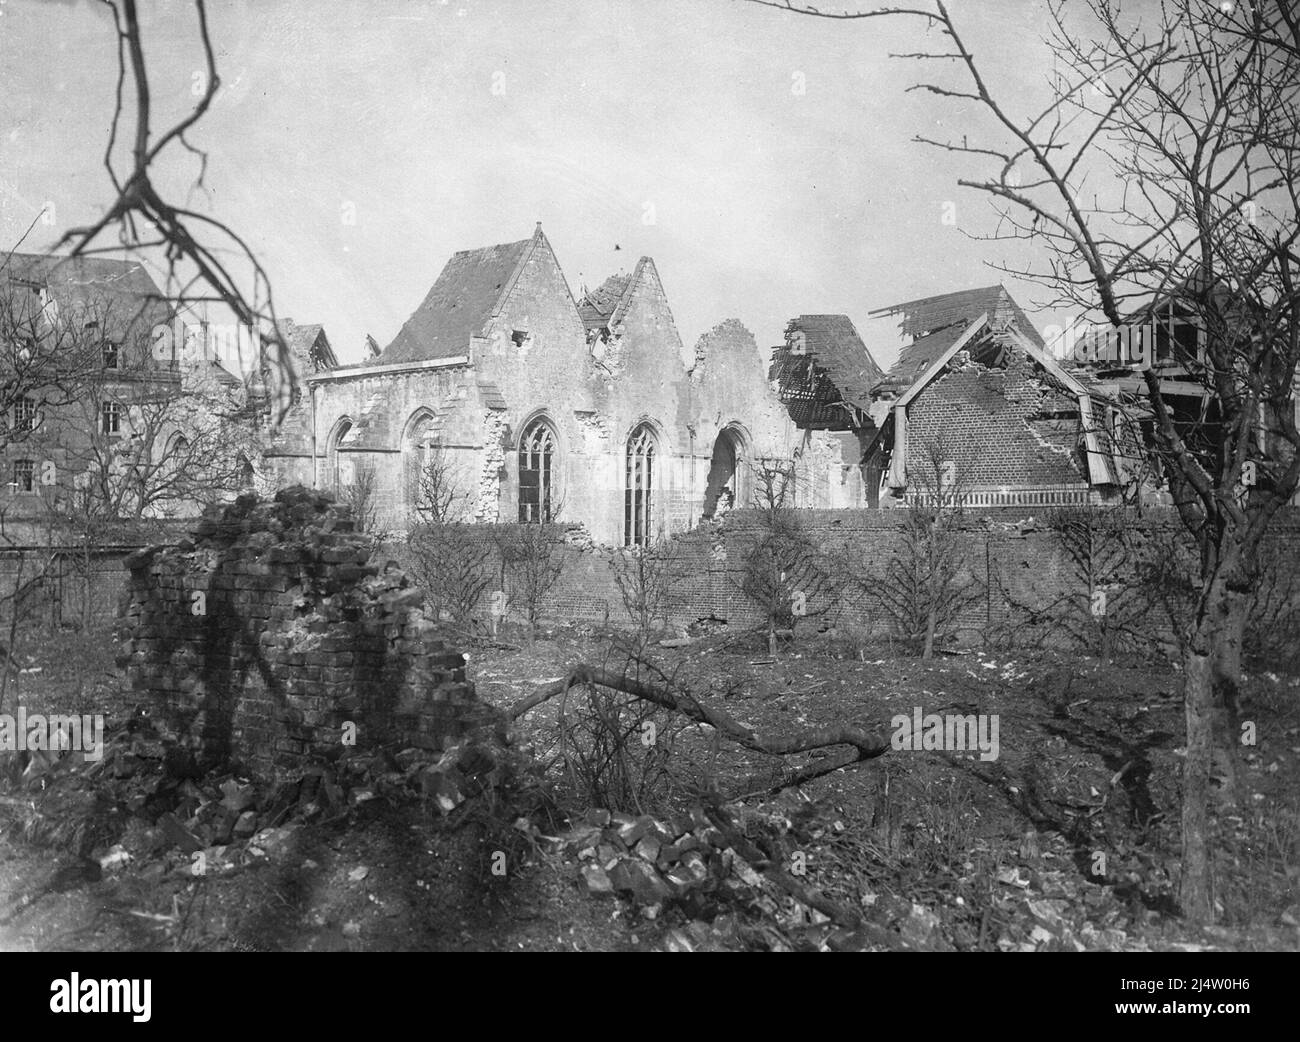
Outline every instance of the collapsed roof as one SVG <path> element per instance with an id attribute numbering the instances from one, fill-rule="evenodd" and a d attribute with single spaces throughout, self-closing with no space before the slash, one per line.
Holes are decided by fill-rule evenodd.
<path id="1" fill-rule="evenodd" d="M 785 345 L 774 348 L 768 378 L 777 385 L 779 394 L 793 421 L 801 428 L 845 429 L 863 425 L 863 416 L 870 407 L 872 391 L 882 378 L 882 371 L 866 347 L 848 315 L 802 315 L 788 322 Z"/>
<path id="2" fill-rule="evenodd" d="M 632 288 L 633 278 L 632 274 L 618 274 L 607 277 L 602 284 L 595 289 L 586 291 L 577 303 L 579 313 L 587 331 L 611 328 L 617 324 L 618 314 L 622 311 Z"/>
<path id="3" fill-rule="evenodd" d="M 909 387 L 945 352 L 959 339 L 967 326 L 982 315 L 988 315 L 990 326 L 995 330 L 1012 326 L 1038 347 L 1045 348 L 1044 342 L 1032 323 L 1003 286 L 999 284 L 934 296 L 891 305 L 871 312 L 872 317 L 902 316 L 899 326 L 902 335 L 911 339 L 902 349 L 898 359 L 876 389 L 878 393 L 900 394 Z"/>

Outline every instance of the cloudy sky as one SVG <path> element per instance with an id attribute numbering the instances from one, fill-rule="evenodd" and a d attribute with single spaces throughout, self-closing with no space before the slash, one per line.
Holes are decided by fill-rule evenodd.
<path id="1" fill-rule="evenodd" d="M 167 193 L 229 223 L 255 247 L 271 275 L 281 314 L 324 325 L 343 361 L 358 361 L 366 333 L 387 346 L 455 250 L 526 238 L 540 219 L 575 293 L 649 254 L 656 260 L 688 352 L 700 334 L 729 316 L 744 321 L 764 348 L 779 341 L 787 318 L 802 312 L 845 312 L 864 330 L 869 310 L 910 298 L 1001 281 L 1028 307 L 1043 291 L 990 270 L 986 262 L 1026 263 L 1024 252 L 966 237 L 993 228 L 989 203 L 955 180 L 989 171 L 912 141 L 915 134 L 947 138 L 983 128 L 951 102 L 906 89 L 918 75 L 917 63 L 887 57 L 936 43 L 915 20 L 843 22 L 795 16 L 733 0 L 210 0 L 210 18 L 224 89 L 192 140 L 210 153 L 204 189 L 194 188 L 198 161 L 178 150 L 158 175 Z M 94 219 L 111 195 L 103 166 L 116 72 L 114 41 L 105 9 L 89 0 L 0 0 L 0 241 L 9 248 L 47 204 L 52 224 L 38 223 L 23 248 L 49 246 L 64 228 Z M 1042 95 L 1051 56 L 1041 41 L 1043 5 L 1035 0 L 953 0 L 970 45 L 1002 94 L 1028 107 Z M 140 0 L 158 127 L 193 105 L 203 66 L 192 5 L 180 0 Z M 891 352 L 873 334 L 869 342 L 887 365 Z"/>

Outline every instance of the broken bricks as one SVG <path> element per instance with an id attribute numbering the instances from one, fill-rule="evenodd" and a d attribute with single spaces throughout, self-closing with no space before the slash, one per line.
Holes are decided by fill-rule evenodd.
<path id="1" fill-rule="evenodd" d="M 110 859 L 114 867 L 125 863 L 123 857 L 139 864 L 140 878 L 161 878 L 176 861 L 181 871 L 190 872 L 197 854 L 212 860 L 213 850 L 225 850 L 225 863 L 233 864 L 242 857 L 280 859 L 291 854 L 295 822 L 351 812 L 382 795 L 414 800 L 424 779 L 435 776 L 443 810 L 513 775 L 517 754 L 505 748 L 476 749 L 465 746 L 493 740 L 491 734 L 471 735 L 443 752 L 404 748 L 396 757 L 383 753 L 353 755 L 302 769 L 298 775 L 265 783 L 226 773 L 178 778 L 168 772 L 167 762 L 178 745 L 160 735 L 152 719 L 134 716 L 105 736 L 103 768 L 94 772 L 53 769 L 29 800 L 17 801 L 24 833 L 54 847 L 72 847 L 84 833 L 86 822 L 108 805 L 127 815 L 117 848 L 107 846 L 92 852 L 97 860 Z M 465 774 L 466 766 L 485 768 L 484 777 Z M 431 774 L 429 768 L 445 760 L 449 766 Z"/>
<path id="2" fill-rule="evenodd" d="M 207 767 L 230 758 L 265 777 L 300 768 L 339 749 L 341 743 L 375 749 L 398 742 L 437 749 L 485 724 L 504 725 L 490 706 L 478 701 L 464 674 L 465 657 L 445 641 L 446 633 L 424 614 L 424 593 L 398 569 L 380 570 L 369 562 L 371 548 L 346 507 L 315 490 L 284 489 L 268 502 L 250 494 L 212 511 L 198 526 L 192 541 L 130 556 L 130 576 L 118 623 L 119 663 L 133 689 L 148 695 L 152 708 Z M 308 798 L 329 816 L 345 806 L 333 791 Z M 143 748 L 122 757 L 147 756 L 158 750 Z"/>
<path id="3" fill-rule="evenodd" d="M 568 831 L 550 839 L 553 847 L 582 861 L 579 871 L 587 890 L 592 894 L 624 893 L 645 911 L 656 910 L 668 900 L 711 888 L 733 870 L 733 862 L 742 872 L 748 867 L 734 857 L 721 834 L 700 811 L 666 820 L 647 815 L 635 816 L 620 812 L 590 811 Z M 752 885 L 761 884 L 761 878 L 750 869 L 744 881 Z"/>
<path id="4" fill-rule="evenodd" d="M 652 905 L 661 903 L 673 894 L 673 890 L 656 871 L 653 866 L 635 857 L 627 857 L 618 861 L 615 866 L 608 874 L 611 883 L 616 890 L 629 892 L 639 905 Z"/>

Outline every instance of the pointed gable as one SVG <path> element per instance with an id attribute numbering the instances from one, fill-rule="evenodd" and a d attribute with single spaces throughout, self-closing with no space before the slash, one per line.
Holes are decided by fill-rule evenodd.
<path id="1" fill-rule="evenodd" d="M 589 334 L 595 329 L 617 333 L 637 300 L 638 292 L 647 290 L 658 297 L 666 321 L 673 325 L 673 332 L 676 336 L 675 324 L 653 259 L 648 256 L 641 256 L 631 274 L 622 273 L 610 276 L 595 290 L 587 291 L 577 303 L 579 313 Z"/>
<path id="2" fill-rule="evenodd" d="M 1045 379 L 1043 371 L 1027 356 L 1019 356 L 1007 368 L 995 369 L 973 364 L 943 369 L 915 401 L 908 416 L 911 465 L 924 475 L 932 464 L 925 456 L 927 444 L 942 445 L 968 487 L 1075 487 L 1089 484 L 1088 453 L 1083 442 L 1078 401 Z"/>
<path id="3" fill-rule="evenodd" d="M 339 364 L 322 325 L 318 324 L 300 325 L 288 316 L 279 321 L 277 328 L 292 360 L 296 372 L 300 377 L 336 368 Z M 264 357 L 262 368 L 269 362 Z"/>
<path id="4" fill-rule="evenodd" d="M 337 359 L 323 328 L 319 323 L 303 326 L 294 326 L 287 342 L 290 352 L 306 363 L 305 372 L 317 372 L 337 367 Z"/>
<path id="5" fill-rule="evenodd" d="M 990 286 L 929 297 L 888 306 L 871 312 L 871 318 L 900 316 L 898 325 L 903 336 L 909 340 L 901 350 L 897 360 L 878 387 L 880 391 L 902 393 L 962 336 L 968 324 L 985 314 L 993 331 L 1011 326 L 1041 349 L 1046 346 L 1033 324 L 1002 285 Z"/>

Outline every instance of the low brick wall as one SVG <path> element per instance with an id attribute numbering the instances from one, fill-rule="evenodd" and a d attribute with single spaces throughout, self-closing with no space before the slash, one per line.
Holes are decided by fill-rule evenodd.
<path id="1" fill-rule="evenodd" d="M 228 763 L 260 776 L 300 766 L 314 757 L 337 753 L 354 733 L 355 745 L 439 748 L 475 727 L 493 721 L 492 710 L 478 702 L 465 676 L 465 659 L 422 612 L 424 595 L 399 568 L 371 564 L 368 539 L 355 532 L 350 510 L 317 493 L 294 487 L 265 502 L 249 495 L 200 523 L 193 538 L 173 547 L 149 547 L 126 558 L 129 575 L 119 620 L 120 661 L 134 690 L 148 695 L 159 711 L 161 726 L 194 752 L 201 766 Z"/>
<path id="2" fill-rule="evenodd" d="M 1065 614 L 1087 627 L 1090 590 L 1042 511 L 1032 517 L 1024 508 L 990 508 L 969 512 L 958 539 L 964 574 L 976 593 L 960 617 L 962 642 L 975 643 L 988 639 L 1026 645 L 1040 641 L 1065 646 L 1075 641 L 1059 623 Z M 748 551 L 763 532 L 755 511 L 735 510 L 723 520 L 671 538 L 670 551 L 678 577 L 667 615 L 677 627 L 710 617 L 735 626 L 758 625 L 762 612 L 742 591 Z M 851 578 L 837 603 L 816 625 L 844 626 L 881 637 L 891 632 L 891 617 L 873 591 L 898 548 L 904 516 L 901 511 L 797 510 L 799 528 L 834 562 L 841 562 L 840 578 Z M 552 529 L 564 560 L 563 572 L 543 601 L 543 616 L 553 621 L 631 624 L 610 565 L 619 549 L 592 545 L 580 526 L 560 524 Z M 1174 635 L 1161 605 L 1151 602 L 1151 590 L 1140 590 L 1135 560 L 1109 575 L 1112 618 L 1139 625 L 1157 643 L 1169 644 Z M 1294 582 L 1300 538 L 1300 511 L 1286 510 L 1274 520 L 1262 551 L 1266 568 L 1285 588 Z M 1173 510 L 1153 510 L 1132 522 L 1139 535 L 1168 537 L 1191 546 Z M 487 618 L 492 591 L 500 589 L 510 597 L 513 619 L 520 615 L 509 574 L 494 551 L 490 567 L 493 576 L 479 610 Z M 495 533 L 509 526 L 481 526 L 480 537 L 491 547 Z M 393 553 L 409 560 L 409 548 L 397 547 Z M 815 614 L 822 606 L 814 600 L 807 607 Z"/>

